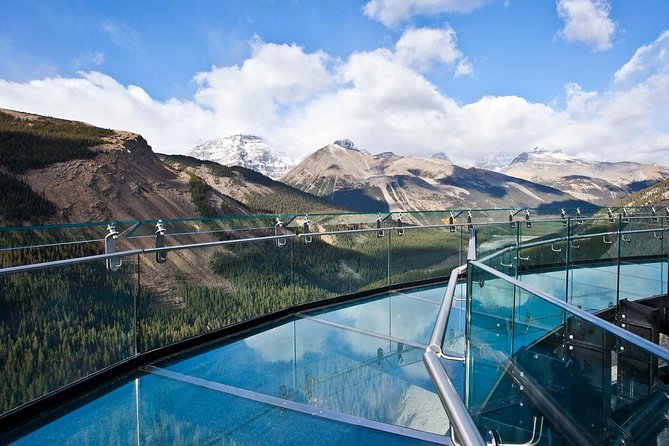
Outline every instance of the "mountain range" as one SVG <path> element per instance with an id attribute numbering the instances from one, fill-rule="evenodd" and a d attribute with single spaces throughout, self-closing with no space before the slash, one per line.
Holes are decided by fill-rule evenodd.
<path id="1" fill-rule="evenodd" d="M 458 208 L 523 207 L 552 208 L 592 203 L 603 204 L 669 177 L 669 169 L 658 165 L 585 161 L 562 153 L 538 150 L 523 153 L 495 171 L 455 165 L 445 152 L 426 158 L 384 152 L 373 155 L 346 139 L 340 139 L 317 150 L 291 169 L 292 160 L 276 152 L 258 136 L 236 135 L 207 142 L 193 149 L 194 156 L 156 154 L 141 136 L 130 132 L 101 129 L 86 124 L 7 110 L 0 111 L 0 224 L 96 221 L 271 213 L 418 210 Z M 488 162 L 506 163 L 503 156 Z"/>
<path id="2" fill-rule="evenodd" d="M 336 141 L 314 152 L 281 178 L 282 182 L 304 191 L 358 211 L 433 210 L 455 208 L 528 207 L 552 207 L 577 204 L 579 200 L 557 189 L 530 181 L 516 178 L 501 173 L 475 168 L 466 168 L 455 165 L 442 156 L 427 158 L 383 154 L 373 155 L 360 151 L 350 144 L 342 145 Z"/>

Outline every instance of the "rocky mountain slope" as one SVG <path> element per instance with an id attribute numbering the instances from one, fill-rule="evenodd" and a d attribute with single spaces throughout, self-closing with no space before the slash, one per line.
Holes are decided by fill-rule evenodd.
<path id="1" fill-rule="evenodd" d="M 475 168 L 463 168 L 443 159 L 378 155 L 369 155 L 349 146 L 342 146 L 336 142 L 320 149 L 305 159 L 283 177 L 282 181 L 302 190 L 328 199 L 334 203 L 346 203 L 348 207 L 362 211 L 407 210 L 422 210 L 455 208 L 520 207 L 540 207 L 557 206 L 577 202 L 573 197 L 556 189 L 502 174 Z"/>
<path id="2" fill-rule="evenodd" d="M 239 166 L 253 170 L 273 179 L 278 179 L 295 165 L 294 161 L 286 155 L 273 149 L 261 138 L 256 136 L 239 134 L 208 141 L 191 149 L 188 155 L 201 160 L 213 161 L 226 166 Z"/>
<path id="3" fill-rule="evenodd" d="M 642 164 L 630 162 L 605 162 L 591 161 L 573 157 L 558 151 L 549 151 L 536 148 L 532 151 L 520 153 L 508 166 L 500 168 L 499 172 L 515 177 L 552 186 L 568 193 L 574 197 L 600 205 L 605 205 L 612 201 L 633 193 L 669 177 L 669 167 L 653 164 Z"/>
<path id="4" fill-rule="evenodd" d="M 611 204 L 613 206 L 646 206 L 650 205 L 669 206 L 669 179 L 667 179 L 647 188 L 623 198 Z"/>

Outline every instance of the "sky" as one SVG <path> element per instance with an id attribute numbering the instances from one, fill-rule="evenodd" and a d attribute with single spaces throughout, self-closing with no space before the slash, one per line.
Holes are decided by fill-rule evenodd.
<path id="1" fill-rule="evenodd" d="M 391 151 L 401 155 L 427 156 L 445 151 L 453 161 L 465 164 L 501 152 L 515 154 L 538 147 L 595 160 L 669 163 L 669 2 L 665 0 L 165 0 L 157 1 L 3 0 L 0 17 L 0 107 L 88 122 L 102 127 L 128 130 L 142 134 L 157 153 L 183 153 L 206 140 L 241 133 L 260 135 L 273 147 L 299 159 L 336 139 L 348 138 L 373 153 Z"/>

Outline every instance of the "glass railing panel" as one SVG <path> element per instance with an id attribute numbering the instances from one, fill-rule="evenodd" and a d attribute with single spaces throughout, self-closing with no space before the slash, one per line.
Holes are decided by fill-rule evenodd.
<path id="1" fill-rule="evenodd" d="M 520 236 L 522 248 L 518 254 L 518 279 L 555 296 L 566 297 L 567 240 L 568 228 L 566 221 L 531 221 L 520 223 Z"/>
<path id="2" fill-rule="evenodd" d="M 448 430 L 448 420 L 422 362 L 423 348 L 412 347 L 399 342 L 308 319 L 298 319 L 291 322 L 226 345 L 211 346 L 208 351 L 184 360 L 176 358 L 162 366 L 171 371 L 333 411 L 374 421 L 441 434 Z"/>
<path id="3" fill-rule="evenodd" d="M 128 232 L 128 237 L 134 246 L 141 247 L 153 246 L 155 235 L 159 225 L 164 231 L 165 245 L 176 245 L 209 242 L 214 241 L 258 237 L 275 235 L 275 226 L 279 220 L 284 223 L 290 220 L 292 216 L 235 216 L 233 217 L 191 218 L 176 219 L 144 220 Z"/>
<path id="4" fill-rule="evenodd" d="M 468 360 L 466 364 L 467 373 L 466 390 L 466 403 L 470 408 L 474 408 L 482 404 L 496 384 L 498 377 L 502 371 L 503 365 L 491 360 L 486 355 L 488 351 L 499 351 L 509 356 L 513 354 L 513 324 L 515 317 L 515 288 L 507 282 L 470 265 L 468 275 L 470 282 L 470 294 L 467 299 L 467 312 L 469 321 L 467 329 L 467 350 Z"/>
<path id="5" fill-rule="evenodd" d="M 637 300 L 667 293 L 667 258 L 668 244 L 666 239 L 669 235 L 665 221 L 661 218 L 630 218 L 621 220 L 622 231 L 625 233 L 620 246 L 620 256 L 619 299 Z"/>
<path id="6" fill-rule="evenodd" d="M 457 283 L 446 329 L 442 346 L 442 350 L 464 354 L 466 347 L 466 314 L 467 306 L 466 301 L 467 287 L 465 282 Z"/>
<path id="7" fill-rule="evenodd" d="M 54 421 L 31 432 L 27 426 L 0 441 L 16 439 L 15 445 L 44 444 L 77 444 L 96 445 L 119 444 L 230 444 L 318 444 L 329 445 L 354 444 L 431 444 L 417 439 L 333 420 L 278 407 L 189 383 L 150 374 L 137 377 L 90 402 L 80 401 L 78 407 Z"/>
<path id="8" fill-rule="evenodd" d="M 123 244 L 123 236 L 134 226 L 135 222 L 122 222 L 96 223 L 6 228 L 0 228 L 0 268 L 52 261 L 84 256 L 105 254 L 105 237 L 109 232 L 108 228 L 110 224 L 122 236 L 117 240 L 118 250 L 128 249 L 128 246 Z"/>
<path id="9" fill-rule="evenodd" d="M 574 219 L 570 221 L 570 240 L 567 249 L 569 260 L 568 301 L 578 307 L 590 312 L 594 312 L 615 306 L 617 302 L 617 280 L 619 252 L 618 219 L 598 218 L 591 218 L 578 220 Z"/>
<path id="10" fill-rule="evenodd" d="M 463 238 L 462 227 L 453 226 L 455 233 L 448 228 L 405 229 L 400 237 L 397 230 L 386 230 L 390 248 L 390 284 L 398 284 L 421 280 L 439 278 L 448 278 L 452 269 L 466 262 L 466 248 L 468 241 L 468 236 Z"/>
<path id="11" fill-rule="evenodd" d="M 498 223 L 477 227 L 477 247 L 476 258 L 482 261 L 487 265 L 506 274 L 516 276 L 517 261 L 515 248 L 518 244 L 519 224 L 517 221 L 507 223 Z"/>
<path id="12" fill-rule="evenodd" d="M 314 236 L 309 244 L 304 237 L 294 241 L 294 300 L 296 304 L 316 301 L 335 296 L 349 294 L 377 288 L 388 284 L 388 236 L 378 238 L 376 231 Z"/>
<path id="13" fill-rule="evenodd" d="M 141 350 L 146 351 L 247 320 L 259 317 L 293 305 L 293 239 L 281 239 L 282 246 L 275 240 L 259 240 L 168 252 L 166 263 L 156 263 L 156 254 L 141 254 L 141 281 L 140 300 Z"/>
<path id="14" fill-rule="evenodd" d="M 500 343 L 485 342 L 477 333 L 473 313 L 468 362 L 467 392 L 470 396 L 467 405 L 482 433 L 493 430 L 508 442 L 523 443 L 532 438 L 539 444 L 655 444 L 669 433 L 666 417 L 669 412 L 669 388 L 664 384 L 668 378 L 665 361 L 646 350 L 607 331 L 603 327 L 559 307 L 528 291 L 513 287 L 506 290 L 507 300 L 515 295 L 517 309 L 509 331 L 513 349 Z M 491 374 L 485 378 L 494 384 L 481 389 L 482 369 Z M 652 337 L 649 329 L 627 327 L 639 334 Z M 477 280 L 486 279 L 485 273 L 473 267 L 472 272 Z M 533 313 L 531 319 L 522 318 L 527 308 Z M 531 431 L 536 417 L 536 435 Z"/>
<path id="15" fill-rule="evenodd" d="M 135 272 L 137 261 L 135 256 L 122 258 L 122 264 L 117 271 L 108 271 L 104 261 L 99 261 L 0 276 L 0 362 L 3 372 L 0 382 L 0 413 L 8 411 L 135 354 L 135 304 L 137 276 Z"/>

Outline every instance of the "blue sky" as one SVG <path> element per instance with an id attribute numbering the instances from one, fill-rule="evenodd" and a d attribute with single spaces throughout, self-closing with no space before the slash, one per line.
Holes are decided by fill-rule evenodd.
<path id="1" fill-rule="evenodd" d="M 505 151 L 514 153 L 540 146 L 590 158 L 625 159 L 669 163 L 669 114 L 667 107 L 669 79 L 669 3 L 665 0 L 498 0 L 140 1 L 3 1 L 0 24 L 0 107 L 58 116 L 142 133 L 157 152 L 179 153 L 207 139 L 240 132 L 257 134 L 297 158 L 337 138 L 348 137 L 373 152 L 388 150 L 424 156 L 444 149 L 455 161 L 470 162 L 482 155 Z"/>

